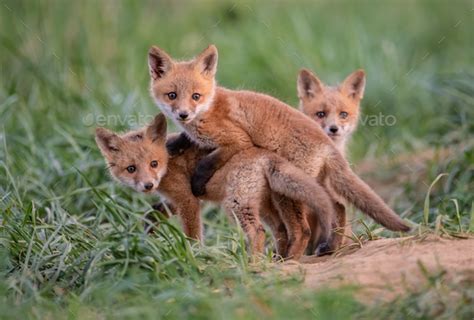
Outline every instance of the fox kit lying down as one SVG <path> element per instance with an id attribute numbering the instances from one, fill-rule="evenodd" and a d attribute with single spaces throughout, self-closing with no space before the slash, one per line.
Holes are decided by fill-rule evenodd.
<path id="1" fill-rule="evenodd" d="M 341 154 L 345 156 L 346 152 L 346 144 L 357 127 L 359 116 L 360 102 L 363 97 L 365 86 L 365 74 L 363 70 L 358 70 L 352 73 L 339 85 L 335 87 L 327 86 L 310 71 L 303 68 L 298 75 L 297 86 L 299 101 L 299 107 L 302 112 L 319 124 L 324 131 L 332 140 Z M 345 201 L 332 190 L 330 184 L 326 183 L 325 187 L 331 195 L 336 212 L 338 229 L 334 241 L 338 243 L 343 241 L 342 234 L 342 230 L 345 229 L 344 234 L 350 235 L 351 231 L 350 225 L 346 226 L 346 214 L 344 205 Z M 317 243 L 319 235 L 317 221 L 314 214 L 310 214 L 308 219 L 312 232 L 312 236 L 310 242 L 313 246 Z"/>
<path id="2" fill-rule="evenodd" d="M 293 211 L 283 212 L 275 210 L 271 193 L 276 193 L 309 206 L 319 214 L 320 209 L 312 204 L 316 202 L 331 207 L 331 201 L 320 185 L 286 160 L 272 152 L 255 147 L 251 147 L 237 153 L 222 167 L 218 169 L 207 185 L 208 193 L 200 199 L 220 202 L 231 216 L 235 214 L 248 239 L 250 248 L 253 253 L 263 253 L 265 237 L 261 219 L 270 226 L 277 243 L 277 252 L 284 257 L 299 258 L 305 249 L 305 235 L 301 235 L 299 220 L 292 216 Z M 204 150 L 195 145 L 191 146 L 175 157 L 169 157 L 166 146 L 166 118 L 160 113 L 148 127 L 120 135 L 103 128 L 96 129 L 96 141 L 109 166 L 112 177 L 140 192 L 157 192 L 165 197 L 181 217 L 186 235 L 196 239 L 201 239 L 201 229 L 199 199 L 193 196 L 190 185 L 191 177 L 199 160 L 208 154 L 210 150 Z M 170 135 L 168 140 L 176 136 Z"/>
<path id="3" fill-rule="evenodd" d="M 305 171 L 307 175 L 320 182 L 328 182 L 337 194 L 390 230 L 409 231 L 408 225 L 400 218 L 358 177 L 351 170 L 347 162 L 324 131 L 307 116 L 276 99 L 267 95 L 248 91 L 235 91 L 216 86 L 215 77 L 217 66 L 218 54 L 215 46 L 210 46 L 192 61 L 177 62 L 161 49 L 153 46 L 149 52 L 149 67 L 151 78 L 151 93 L 158 107 L 179 126 L 186 131 L 176 140 L 176 145 L 184 144 L 190 139 L 204 147 L 216 149 L 200 160 L 192 180 L 192 192 L 197 195 L 204 195 L 206 183 L 232 156 L 241 151 L 256 146 L 274 152 Z M 322 242 L 330 243 L 330 231 L 321 234 Z M 300 221 L 305 231 L 310 229 L 304 218 Z M 319 206 L 331 215 L 332 211 L 330 207 L 324 208 L 321 202 Z"/>

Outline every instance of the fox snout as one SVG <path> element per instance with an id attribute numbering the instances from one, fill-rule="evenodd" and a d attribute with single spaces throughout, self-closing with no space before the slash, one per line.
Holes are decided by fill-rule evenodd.
<path id="1" fill-rule="evenodd" d="M 149 191 L 153 189 L 153 185 L 154 186 L 152 182 L 148 182 L 144 184 L 144 186 L 145 190 Z"/>
<path id="2" fill-rule="evenodd" d="M 174 114 L 177 121 L 183 122 L 185 123 L 190 121 L 194 119 L 195 115 L 195 112 L 194 112 L 188 108 L 179 108 L 174 111 Z"/>
<path id="3" fill-rule="evenodd" d="M 329 132 L 333 134 L 336 134 L 338 132 L 339 128 L 337 125 L 331 125 L 329 128 Z"/>
<path id="4" fill-rule="evenodd" d="M 148 181 L 146 182 L 139 182 L 137 186 L 138 187 L 137 189 L 141 192 L 145 192 L 145 193 L 155 190 L 153 189 L 159 185 L 160 184 L 155 181 Z"/>
<path id="5" fill-rule="evenodd" d="M 187 119 L 189 115 L 188 112 L 184 111 L 182 111 L 178 113 L 178 115 L 180 119 L 181 120 L 183 121 Z"/>
<path id="6" fill-rule="evenodd" d="M 331 125 L 327 125 L 324 129 L 327 135 L 331 137 L 336 137 L 342 134 L 343 128 L 335 124 L 329 124 Z"/>

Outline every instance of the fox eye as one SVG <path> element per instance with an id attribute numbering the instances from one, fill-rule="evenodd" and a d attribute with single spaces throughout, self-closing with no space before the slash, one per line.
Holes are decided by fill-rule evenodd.
<path id="1" fill-rule="evenodd" d="M 158 162 L 156 160 L 152 160 L 154 161 L 151 161 L 150 165 L 152 168 L 156 168 L 158 166 Z"/>
<path id="2" fill-rule="evenodd" d="M 346 119 L 348 115 L 348 113 L 343 111 L 343 112 L 340 113 L 340 117 L 343 119 Z"/>
<path id="3" fill-rule="evenodd" d="M 136 170 L 136 166 L 132 165 L 131 165 L 127 167 L 127 171 L 130 173 L 134 173 Z"/>
<path id="4" fill-rule="evenodd" d="M 325 112 L 321 111 L 319 112 L 317 112 L 316 115 L 318 118 L 324 118 L 326 114 Z"/>
<path id="5" fill-rule="evenodd" d="M 167 93 L 167 95 L 170 100 L 174 100 L 178 97 L 177 96 L 176 92 L 171 92 Z"/>
<path id="6" fill-rule="evenodd" d="M 192 99 L 196 101 L 198 101 L 200 99 L 201 95 L 202 94 L 197 93 L 193 93 L 192 95 Z"/>

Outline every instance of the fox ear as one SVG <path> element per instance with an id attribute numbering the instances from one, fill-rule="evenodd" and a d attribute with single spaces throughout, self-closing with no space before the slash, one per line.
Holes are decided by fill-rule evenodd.
<path id="1" fill-rule="evenodd" d="M 298 96 L 300 99 L 307 98 L 312 98 L 322 92 L 323 86 L 322 82 L 310 71 L 306 69 L 302 69 L 299 73 L 297 82 L 297 86 Z"/>
<path id="2" fill-rule="evenodd" d="M 171 69 L 173 62 L 170 56 L 164 51 L 156 46 L 152 46 L 148 53 L 148 63 L 149 67 L 150 75 L 153 80 L 160 78 L 167 72 Z"/>
<path id="3" fill-rule="evenodd" d="M 209 45 L 206 49 L 195 58 L 195 64 L 199 71 L 204 75 L 210 77 L 214 77 L 216 73 L 217 69 L 218 57 L 218 53 L 217 48 L 213 45 Z"/>
<path id="4" fill-rule="evenodd" d="M 146 136 L 153 142 L 160 142 L 164 143 L 166 140 L 167 128 L 167 124 L 165 116 L 161 113 L 157 115 L 156 115 L 152 123 L 147 127 L 146 132 Z"/>
<path id="5" fill-rule="evenodd" d="M 363 98 L 365 87 L 366 79 L 364 70 L 360 69 L 350 74 L 341 84 L 341 88 L 343 92 L 353 99 L 360 100 Z"/>
<path id="6" fill-rule="evenodd" d="M 122 139 L 116 134 L 104 128 L 98 127 L 100 128 L 96 128 L 95 137 L 96 142 L 104 156 L 109 157 L 115 152 L 118 152 L 122 143 Z"/>

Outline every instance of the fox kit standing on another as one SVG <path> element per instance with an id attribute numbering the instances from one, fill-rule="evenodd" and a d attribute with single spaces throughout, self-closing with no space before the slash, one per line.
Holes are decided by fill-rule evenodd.
<path id="1" fill-rule="evenodd" d="M 149 52 L 149 64 L 151 80 L 151 93 L 159 108 L 186 132 L 180 136 L 183 141 L 192 140 L 204 147 L 216 148 L 211 153 L 199 161 L 196 172 L 192 179 L 193 194 L 204 195 L 207 181 L 237 152 L 257 146 L 274 152 L 303 170 L 316 181 L 329 181 L 333 189 L 342 197 L 346 199 L 375 220 L 391 230 L 407 231 L 411 228 L 401 219 L 358 177 L 353 173 L 346 161 L 326 134 L 306 116 L 282 102 L 268 95 L 247 91 L 233 91 L 216 86 L 215 78 L 218 56 L 216 47 L 211 45 L 192 61 L 176 62 L 166 53 L 157 47 L 152 47 Z M 329 243 L 331 233 L 330 231 L 320 236 L 325 243 Z M 301 222 L 305 230 L 310 230 L 304 217 Z M 324 212 L 333 213 L 329 206 Z"/>
<path id="2" fill-rule="evenodd" d="M 282 216 L 273 208 L 272 194 L 277 193 L 307 205 L 319 215 L 319 209 L 313 206 L 314 194 L 318 195 L 317 202 L 330 207 L 331 203 L 329 197 L 324 198 L 325 193 L 321 186 L 299 169 L 274 153 L 254 146 L 238 153 L 216 172 L 207 185 L 208 193 L 202 199 L 221 203 L 229 214 L 235 214 L 248 239 L 252 253 L 263 253 L 265 237 L 261 219 L 270 226 L 277 244 L 277 251 L 281 256 L 299 258 L 306 246 L 299 221 L 289 212 Z M 190 184 L 191 177 L 199 160 L 208 154 L 210 150 L 204 150 L 192 145 L 177 156 L 169 158 L 166 142 L 173 139 L 175 135 L 166 136 L 166 120 L 163 114 L 156 116 L 152 124 L 145 128 L 119 135 L 101 127 L 96 130 L 96 141 L 108 163 L 111 175 L 121 182 L 132 187 L 140 192 L 158 192 L 166 198 L 182 219 L 184 230 L 187 236 L 201 240 L 201 229 L 199 199 L 192 195 Z"/>
<path id="3" fill-rule="evenodd" d="M 350 74 L 339 86 L 335 87 L 327 86 L 321 81 L 309 70 L 303 68 L 298 75 L 297 88 L 301 111 L 318 123 L 335 144 L 341 154 L 345 156 L 346 150 L 346 145 L 352 134 L 357 128 L 359 116 L 360 102 L 363 97 L 365 86 L 365 72 L 362 70 L 358 70 Z M 330 185 L 325 185 L 334 201 L 339 229 L 344 227 L 347 237 L 350 233 L 350 225 L 346 227 L 346 214 L 344 205 L 345 201 L 340 197 L 331 189 Z M 317 221 L 313 216 L 309 216 L 309 221 L 312 231 L 312 238 L 310 243 L 316 243 L 318 234 Z M 344 240 L 338 235 L 340 242 Z"/>

